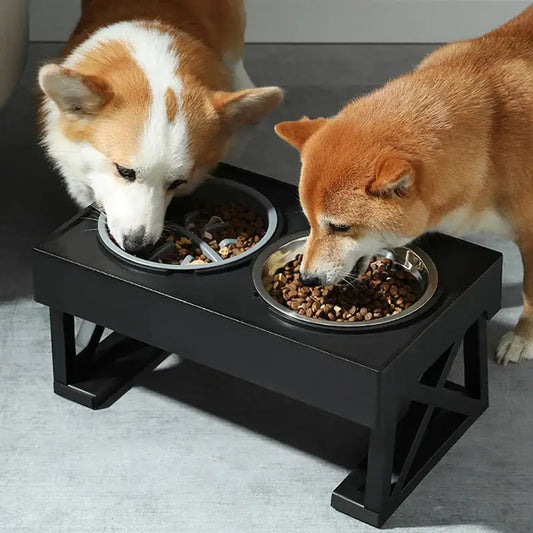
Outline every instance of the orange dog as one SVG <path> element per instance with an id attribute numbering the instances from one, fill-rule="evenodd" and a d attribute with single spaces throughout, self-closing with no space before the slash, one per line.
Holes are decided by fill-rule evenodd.
<path id="1" fill-rule="evenodd" d="M 403 245 L 428 231 L 442 231 L 460 235 L 473 230 L 484 230 L 513 238 L 520 248 L 525 269 L 523 314 L 516 328 L 501 340 L 496 358 L 503 363 L 533 359 L 533 6 L 517 18 L 479 39 L 445 46 L 426 58 L 416 70 L 351 103 L 332 118 L 306 119 L 278 124 L 275 132 L 301 151 L 302 166 L 300 188 L 301 203 L 311 227 L 302 269 L 302 279 L 309 284 L 331 284 L 341 281 L 357 264 L 360 269 L 365 268 L 369 257 L 382 247 Z"/>
<path id="2" fill-rule="evenodd" d="M 60 61 L 43 66 L 39 73 L 39 83 L 44 95 L 41 111 L 44 127 L 43 144 L 65 181 L 68 191 L 78 204 L 86 206 L 94 202 L 105 211 L 110 230 L 119 245 L 131 253 L 157 241 L 161 235 L 166 208 L 174 195 L 190 192 L 223 157 L 232 139 L 242 126 L 256 122 L 276 107 L 282 100 L 282 90 L 276 87 L 254 88 L 242 63 L 245 21 L 243 0 L 85 0 L 81 19 Z"/>

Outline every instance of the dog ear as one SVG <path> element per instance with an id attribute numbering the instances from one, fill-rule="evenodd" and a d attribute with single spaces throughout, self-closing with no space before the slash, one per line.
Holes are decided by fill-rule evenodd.
<path id="1" fill-rule="evenodd" d="M 380 162 L 376 167 L 376 171 L 374 179 L 367 185 L 366 190 L 369 195 L 386 198 L 397 197 L 405 197 L 415 181 L 415 170 L 412 164 L 402 157 L 387 157 Z"/>
<path id="2" fill-rule="evenodd" d="M 296 149 L 301 150 L 303 146 L 311 136 L 315 133 L 326 123 L 327 119 L 323 118 L 319 118 L 312 120 L 307 117 L 303 117 L 301 120 L 284 122 L 280 123 L 275 126 L 275 131 L 277 135 L 296 148 Z"/>
<path id="3" fill-rule="evenodd" d="M 87 76 L 55 64 L 46 64 L 39 70 L 39 84 L 43 92 L 56 103 L 63 112 L 75 114 L 94 114 L 113 98 L 111 90 L 105 81 L 95 76 Z"/>
<path id="4" fill-rule="evenodd" d="M 226 126 L 233 130 L 236 130 L 243 126 L 256 123 L 275 109 L 280 104 L 283 99 L 283 91 L 278 87 L 263 87 L 231 92 L 217 91 L 212 96 L 212 101 L 215 108 L 221 117 Z"/>

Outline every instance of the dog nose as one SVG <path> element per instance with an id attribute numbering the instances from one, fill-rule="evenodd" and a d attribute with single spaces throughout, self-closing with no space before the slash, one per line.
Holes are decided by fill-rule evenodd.
<path id="1" fill-rule="evenodd" d="M 309 274 L 302 272 L 300 274 L 300 280 L 303 286 L 316 286 L 321 285 L 319 276 Z"/>
<path id="2" fill-rule="evenodd" d="M 145 227 L 142 227 L 135 231 L 128 234 L 124 236 L 123 241 L 123 247 L 126 252 L 131 253 L 139 252 L 144 246 Z"/>

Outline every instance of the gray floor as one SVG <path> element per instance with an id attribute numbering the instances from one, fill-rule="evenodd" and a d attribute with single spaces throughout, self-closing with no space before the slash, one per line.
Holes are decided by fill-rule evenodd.
<path id="1" fill-rule="evenodd" d="M 180 364 L 174 359 L 140 380 L 135 388 L 110 408 L 96 413 L 61 399 L 52 393 L 47 310 L 31 301 L 31 246 L 73 213 L 73 208 L 34 142 L 34 82 L 37 64 L 57 53 L 58 45 L 31 46 L 27 70 L 18 92 L 0 117 L 0 166 L 3 174 L 0 201 L 0 490 L 0 532 L 116 532 L 237 533 L 262 532 L 313 533 L 373 531 L 369 528 L 329 508 L 330 492 L 347 473 L 358 432 L 350 425 L 324 414 L 192 364 Z M 490 409 L 402 506 L 387 526 L 408 532 L 529 532 L 533 530 L 533 363 L 502 368 L 490 361 Z M 288 90 L 285 105 L 266 121 L 243 134 L 230 159 L 234 163 L 295 183 L 298 175 L 298 156 L 272 134 L 272 125 L 280 119 L 332 113 L 344 102 L 410 67 L 432 48 L 427 46 L 306 46 L 251 46 L 247 49 L 249 72 L 258 84 L 281 84 Z M 489 345 L 492 353 L 499 338 L 517 319 L 521 303 L 520 284 L 522 274 L 518 252 L 510 242 L 477 239 L 482 243 L 505 252 L 504 308 L 489 326 Z"/>

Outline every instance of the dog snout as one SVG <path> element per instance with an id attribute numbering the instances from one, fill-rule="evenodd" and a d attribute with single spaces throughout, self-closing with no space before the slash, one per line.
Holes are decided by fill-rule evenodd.
<path id="1" fill-rule="evenodd" d="M 303 286 L 316 286 L 321 285 L 321 279 L 317 276 L 316 275 L 304 272 L 300 272 L 300 280 Z"/>
<path id="2" fill-rule="evenodd" d="M 134 253 L 138 252 L 143 249 L 144 245 L 145 237 L 146 230 L 144 226 L 135 230 L 125 235 L 123 239 L 123 247 L 126 252 L 130 253 Z"/>

